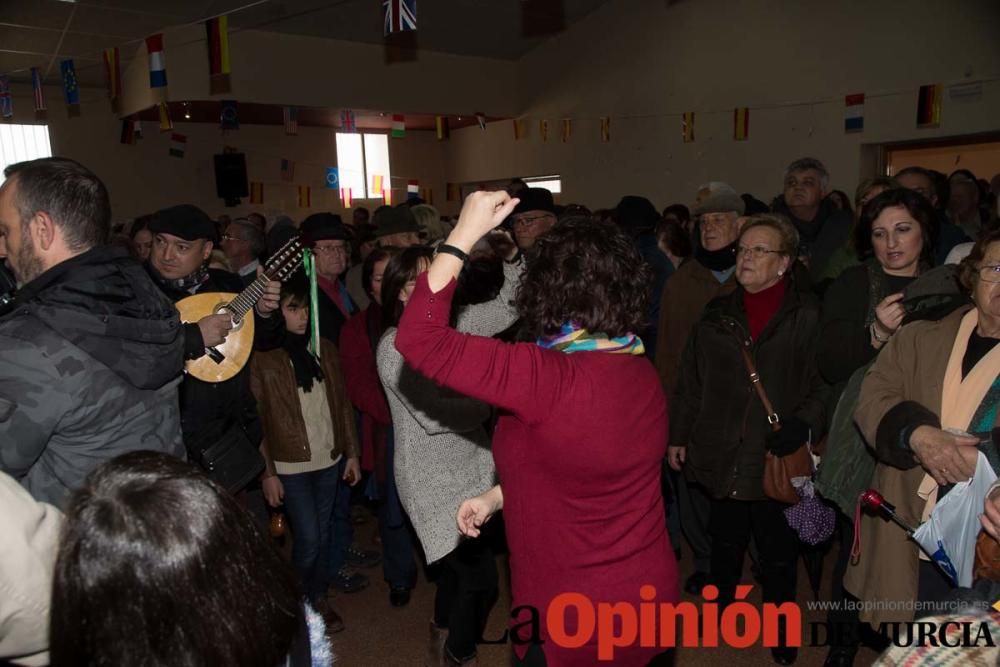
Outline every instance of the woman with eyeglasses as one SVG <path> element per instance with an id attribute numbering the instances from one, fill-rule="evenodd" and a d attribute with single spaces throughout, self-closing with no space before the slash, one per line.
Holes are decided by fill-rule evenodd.
<path id="1" fill-rule="evenodd" d="M 749 217 L 737 241 L 736 278 L 739 285 L 733 293 L 710 302 L 687 342 L 672 403 L 668 457 L 671 466 L 705 488 L 712 499 L 709 523 L 711 540 L 710 581 L 719 587 L 719 608 L 733 601 L 743 568 L 743 558 L 752 534 L 758 549 L 763 601 L 779 604 L 795 600 L 798 538 L 782 514 L 787 505 L 765 497 L 763 490 L 764 455 L 785 456 L 820 439 L 825 422 L 825 406 L 828 389 L 816 370 L 814 355 L 820 308 L 814 296 L 797 288 L 790 270 L 798 254 L 799 238 L 794 226 L 779 216 Z M 775 433 L 771 430 L 768 415 L 751 381 L 740 347 L 749 349 L 761 381 L 783 427 Z M 783 626 L 771 657 L 779 664 L 793 664 L 798 650 L 787 645 Z"/>
<path id="2" fill-rule="evenodd" d="M 895 505 L 897 516 L 911 525 L 919 525 L 953 484 L 967 480 L 974 474 L 980 448 L 994 468 L 998 467 L 997 444 L 1000 440 L 997 419 L 1000 408 L 1000 281 L 1000 229 L 983 235 L 960 267 L 960 281 L 971 293 L 973 304 L 959 308 L 942 320 L 913 322 L 896 332 L 884 347 L 862 383 L 855 420 L 878 462 L 871 485 Z M 857 563 L 849 565 L 843 586 L 868 605 L 862 609 L 861 620 L 874 624 L 912 621 L 914 609 L 898 606 L 891 609 L 870 603 L 887 600 L 917 600 L 923 602 L 941 600 L 950 594 L 950 583 L 933 563 L 920 559 L 918 547 L 898 528 L 874 517 L 863 516 L 860 523 L 861 553 Z M 1000 501 L 991 498 L 980 521 L 994 540 L 1000 533 Z"/>

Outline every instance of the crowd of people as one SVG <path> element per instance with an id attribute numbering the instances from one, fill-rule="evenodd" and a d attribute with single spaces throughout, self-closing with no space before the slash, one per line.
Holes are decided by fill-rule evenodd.
<path id="1" fill-rule="evenodd" d="M 980 450 L 1000 473 L 1000 264 L 999 177 L 991 185 L 962 169 L 947 176 L 915 166 L 860 182 L 853 198 L 833 188 L 824 164 L 809 157 L 791 162 L 770 205 L 721 181 L 706 182 L 687 203 L 658 208 L 646 197 L 626 195 L 611 209 L 557 204 L 550 192 L 514 179 L 506 190 L 473 192 L 454 221 L 419 200 L 341 215 L 219 217 L 186 203 L 144 215 L 112 233 L 109 193 L 96 175 L 72 160 L 50 158 L 11 165 L 0 188 L 0 252 L 18 287 L 0 322 L 0 486 L 6 546 L 0 548 L 0 659 L 22 664 L 332 664 L 329 637 L 350 622 L 349 596 L 332 608 L 330 592 L 353 593 L 369 585 L 363 570 L 381 564 L 391 607 L 408 606 L 423 563 L 436 586 L 426 665 L 476 665 L 477 644 L 499 595 L 498 551 L 508 549 L 513 609 L 544 609 L 563 592 L 632 606 L 702 595 L 711 584 L 722 607 L 736 601 L 747 552 L 765 603 L 795 602 L 802 537 L 764 480 L 769 464 L 807 451 L 821 460 L 815 485 L 828 512 L 835 513 L 833 601 L 942 601 L 961 593 L 897 526 L 854 512 L 858 492 L 875 487 L 912 526 L 975 468 Z M 843 603 L 829 615 L 839 628 L 825 664 L 851 665 L 862 642 L 884 649 L 865 625 L 913 618 L 912 612 L 857 611 Z M 557 645 L 545 624 L 513 644 L 513 665 L 595 665 L 597 637 L 575 648 Z M 221 382 L 197 378 L 185 365 L 222 356 L 219 348 L 247 326 L 249 363 Z M 183 322 L 184 300 L 215 292 L 252 301 L 240 318 L 224 308 Z M 297 238 L 309 249 L 308 269 L 275 281 L 268 262 Z M 360 502 L 375 510 L 380 551 L 356 544 L 352 512 Z M 646 665 L 665 649 L 638 642 L 618 649 L 614 664 Z M 980 520 L 985 535 L 1000 542 L 1000 493 L 990 489 Z M 771 653 L 776 664 L 794 664 L 798 650 L 783 625 Z M 291 560 L 281 556 L 268 531 L 285 515 L 291 534 Z M 678 580 L 682 540 L 688 544 L 694 574 Z M 856 533 L 865 547 L 851 558 Z"/>

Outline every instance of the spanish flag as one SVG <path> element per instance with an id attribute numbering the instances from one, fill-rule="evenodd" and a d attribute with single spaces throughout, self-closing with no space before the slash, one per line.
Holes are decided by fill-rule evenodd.
<path id="1" fill-rule="evenodd" d="M 263 204 L 264 194 L 263 183 L 259 182 L 250 182 L 250 204 Z"/>
<path id="2" fill-rule="evenodd" d="M 739 141 L 743 141 L 747 139 L 749 134 L 749 108 L 744 107 L 734 109 L 734 140 Z"/>
<path id="3" fill-rule="evenodd" d="M 352 204 L 352 193 L 351 188 L 342 188 L 340 191 L 342 203 L 344 209 L 350 209 Z"/>
<path id="4" fill-rule="evenodd" d="M 450 136 L 450 131 L 448 118 L 445 116 L 436 116 L 436 124 L 437 140 L 447 140 Z"/>
<path id="5" fill-rule="evenodd" d="M 695 132 L 694 128 L 695 116 L 695 112 L 685 112 L 682 117 L 682 135 L 684 143 L 689 143 L 695 141 Z"/>
<path id="6" fill-rule="evenodd" d="M 515 119 L 512 122 L 513 124 L 514 136 L 516 142 L 524 137 L 524 125 L 525 121 L 522 119 Z"/>
<path id="7" fill-rule="evenodd" d="M 542 142 L 546 142 L 547 138 L 548 120 L 542 119 L 539 124 L 539 131 L 540 137 Z"/>
<path id="8" fill-rule="evenodd" d="M 600 118 L 601 134 L 601 141 L 604 143 L 608 143 L 610 140 L 610 116 L 603 116 Z"/>
<path id="9" fill-rule="evenodd" d="M 562 124 L 561 139 L 562 143 L 568 143 L 571 136 L 571 119 L 567 118 L 562 119 Z"/>
<path id="10" fill-rule="evenodd" d="M 384 189 L 383 182 L 383 175 L 372 175 L 373 183 L 372 187 L 371 198 L 381 197 Z"/>
<path id="11" fill-rule="evenodd" d="M 222 94 L 231 92 L 230 76 L 231 70 L 228 37 L 228 17 L 224 15 L 206 21 L 206 26 L 210 73 L 210 94 Z"/>
<path id="12" fill-rule="evenodd" d="M 298 208 L 311 208 L 310 193 L 310 186 L 298 186 Z"/>
<path id="13" fill-rule="evenodd" d="M 921 86 L 919 90 L 917 117 L 917 125 L 918 129 L 935 128 L 939 126 L 941 118 L 942 86 L 934 84 Z"/>

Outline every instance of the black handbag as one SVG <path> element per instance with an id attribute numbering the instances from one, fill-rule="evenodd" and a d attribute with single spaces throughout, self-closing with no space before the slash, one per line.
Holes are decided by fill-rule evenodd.
<path id="1" fill-rule="evenodd" d="M 257 446 L 253 444 L 241 424 L 237 422 L 231 425 L 218 440 L 199 452 L 199 462 L 210 478 L 231 493 L 235 494 L 244 488 L 265 469 L 265 461 Z"/>

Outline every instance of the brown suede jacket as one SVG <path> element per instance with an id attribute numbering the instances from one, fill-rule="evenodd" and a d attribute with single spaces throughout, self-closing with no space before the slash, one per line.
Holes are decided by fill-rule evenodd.
<path id="1" fill-rule="evenodd" d="M 261 449 L 268 462 L 268 474 L 274 474 L 272 461 L 303 462 L 311 458 L 306 428 L 299 402 L 294 371 L 286 351 L 280 348 L 264 352 L 254 352 L 251 362 L 251 388 L 257 400 L 264 436 Z M 333 427 L 335 442 L 330 458 L 335 459 L 342 454 L 347 458 L 360 456 L 353 408 L 347 396 L 336 345 L 321 337 L 320 360 Z"/>

